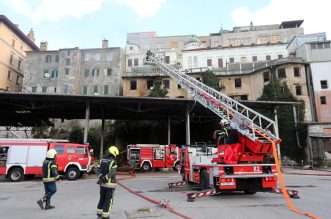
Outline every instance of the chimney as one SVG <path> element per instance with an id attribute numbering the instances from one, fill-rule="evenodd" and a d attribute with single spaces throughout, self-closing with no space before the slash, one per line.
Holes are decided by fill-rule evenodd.
<path id="1" fill-rule="evenodd" d="M 103 41 L 102 39 L 102 48 L 108 48 L 109 46 L 108 40 L 104 39 Z"/>
<path id="2" fill-rule="evenodd" d="M 33 29 L 31 27 L 31 29 L 27 35 L 28 38 L 34 43 L 35 43 L 35 38 Z"/>
<path id="3" fill-rule="evenodd" d="M 40 51 L 47 51 L 48 49 L 48 45 L 47 41 L 43 41 L 41 42 L 40 43 Z"/>

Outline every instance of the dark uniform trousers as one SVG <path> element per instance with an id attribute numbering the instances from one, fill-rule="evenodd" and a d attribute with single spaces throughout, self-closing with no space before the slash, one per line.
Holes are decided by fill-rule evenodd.
<path id="1" fill-rule="evenodd" d="M 112 209 L 113 202 L 113 198 L 115 190 L 114 188 L 109 188 L 100 186 L 100 197 L 99 202 L 97 207 L 98 209 L 98 215 L 101 215 L 106 218 L 109 217 L 110 213 Z"/>

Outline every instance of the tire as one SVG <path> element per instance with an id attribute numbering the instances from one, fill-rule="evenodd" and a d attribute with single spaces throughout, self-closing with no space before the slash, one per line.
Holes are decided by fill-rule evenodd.
<path id="1" fill-rule="evenodd" d="M 141 168 L 142 168 L 142 170 L 146 172 L 151 171 L 151 166 L 148 162 L 144 162 Z"/>
<path id="2" fill-rule="evenodd" d="M 206 170 L 205 169 L 201 171 L 200 176 L 200 188 L 201 190 L 205 190 L 209 188 L 209 176 Z"/>
<path id="3" fill-rule="evenodd" d="M 66 177 L 69 181 L 73 181 L 79 178 L 80 174 L 80 172 L 78 168 L 74 167 L 71 167 L 67 169 L 66 172 Z"/>
<path id="4" fill-rule="evenodd" d="M 180 163 L 178 162 L 176 162 L 173 168 L 174 171 L 179 171 L 180 169 Z"/>
<path id="5" fill-rule="evenodd" d="M 244 190 L 245 195 L 246 194 L 248 194 L 252 195 L 256 193 L 255 191 L 248 190 Z"/>
<path id="6" fill-rule="evenodd" d="M 15 182 L 23 181 L 24 179 L 24 173 L 22 169 L 20 168 L 14 168 L 10 170 L 8 174 L 8 179 L 9 177 L 10 181 Z"/>

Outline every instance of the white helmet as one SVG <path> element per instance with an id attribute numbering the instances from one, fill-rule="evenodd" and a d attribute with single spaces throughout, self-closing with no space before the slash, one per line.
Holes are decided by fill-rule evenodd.
<path id="1" fill-rule="evenodd" d="M 229 124 L 228 120 L 224 119 L 223 118 L 220 122 L 220 125 L 228 125 Z"/>
<path id="2" fill-rule="evenodd" d="M 56 150 L 54 149 L 50 149 L 49 151 L 48 149 L 46 156 L 47 158 L 54 159 L 56 154 L 57 154 Z"/>

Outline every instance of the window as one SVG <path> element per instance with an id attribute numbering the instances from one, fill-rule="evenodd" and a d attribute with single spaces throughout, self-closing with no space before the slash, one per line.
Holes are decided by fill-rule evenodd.
<path id="1" fill-rule="evenodd" d="M 224 59 L 220 58 L 218 60 L 218 66 L 219 68 L 223 68 L 223 60 Z"/>
<path id="2" fill-rule="evenodd" d="M 64 92 L 65 94 L 69 93 L 69 85 L 68 84 L 64 84 Z"/>
<path id="3" fill-rule="evenodd" d="M 45 58 L 45 62 L 47 63 L 51 63 L 52 57 L 51 55 L 46 55 Z"/>
<path id="4" fill-rule="evenodd" d="M 265 83 L 266 82 L 270 81 L 270 75 L 268 71 L 267 71 L 263 73 L 263 77 Z"/>
<path id="5" fill-rule="evenodd" d="M 328 85 L 327 80 L 322 80 L 320 81 L 321 87 L 321 89 L 328 89 Z"/>
<path id="6" fill-rule="evenodd" d="M 15 47 L 15 39 L 12 39 L 12 47 Z"/>
<path id="7" fill-rule="evenodd" d="M 317 43 L 317 47 L 318 49 L 322 49 L 323 47 L 323 43 Z"/>
<path id="8" fill-rule="evenodd" d="M 92 75 L 91 73 L 92 77 L 98 77 L 99 75 L 99 69 L 94 68 L 93 70 L 92 68 Z"/>
<path id="9" fill-rule="evenodd" d="M 298 85 L 296 87 L 295 85 L 296 95 L 302 95 L 302 87 Z"/>
<path id="10" fill-rule="evenodd" d="M 84 59 L 86 61 L 90 61 L 90 57 L 91 59 L 90 54 L 85 54 Z"/>
<path id="11" fill-rule="evenodd" d="M 16 85 L 19 85 L 20 83 L 20 77 L 21 76 L 17 75 L 16 80 Z"/>
<path id="12" fill-rule="evenodd" d="M 157 46 L 158 49 L 160 49 L 164 48 L 164 44 L 162 43 L 158 43 Z"/>
<path id="13" fill-rule="evenodd" d="M 85 155 L 86 153 L 86 151 L 84 147 L 77 147 L 76 150 L 76 154 L 81 154 Z"/>
<path id="14" fill-rule="evenodd" d="M 277 72 L 278 74 L 278 78 L 281 79 L 286 78 L 286 75 L 285 68 L 280 68 L 280 70 L 279 68 Z"/>
<path id="15" fill-rule="evenodd" d="M 197 56 L 194 56 L 193 59 L 193 67 L 198 67 L 198 60 Z"/>
<path id="16" fill-rule="evenodd" d="M 133 51 L 133 46 L 130 46 L 129 49 L 131 51 Z"/>
<path id="17" fill-rule="evenodd" d="M 45 78 L 49 78 L 50 77 L 49 72 L 46 68 L 44 71 L 43 77 Z"/>
<path id="18" fill-rule="evenodd" d="M 326 96 L 320 96 L 320 103 L 324 105 L 325 103 L 326 105 Z"/>
<path id="19" fill-rule="evenodd" d="M 13 64 L 13 55 L 11 53 L 10 58 L 10 64 Z"/>
<path id="20" fill-rule="evenodd" d="M 147 88 L 148 90 L 153 89 L 153 87 L 154 81 L 152 80 L 147 80 Z"/>
<path id="21" fill-rule="evenodd" d="M 21 66 L 22 60 L 19 60 L 18 63 L 18 70 L 21 70 Z"/>
<path id="22" fill-rule="evenodd" d="M 181 85 L 179 83 L 177 87 L 179 88 L 177 89 L 182 89 Z"/>
<path id="23" fill-rule="evenodd" d="M 113 69 L 109 68 L 107 70 L 107 76 L 111 76 L 112 70 Z"/>
<path id="24" fill-rule="evenodd" d="M 23 46 L 21 44 L 20 49 L 20 53 L 23 54 Z"/>
<path id="25" fill-rule="evenodd" d="M 271 60 L 271 56 L 270 55 L 266 55 L 266 61 L 270 61 Z"/>
<path id="26" fill-rule="evenodd" d="M 12 74 L 10 73 L 13 73 L 9 70 L 8 72 L 7 79 L 11 81 L 12 79 Z"/>
<path id="27" fill-rule="evenodd" d="M 257 56 L 253 56 L 252 59 L 253 62 L 256 62 L 257 60 Z"/>
<path id="28" fill-rule="evenodd" d="M 104 85 L 104 93 L 105 95 L 109 94 L 109 85 Z"/>
<path id="29" fill-rule="evenodd" d="M 54 93 L 57 93 L 57 87 L 54 87 Z"/>
<path id="30" fill-rule="evenodd" d="M 60 145 L 55 145 L 57 146 L 54 146 L 55 151 L 56 149 L 57 154 L 60 154 L 58 155 L 64 154 L 64 146 Z"/>
<path id="31" fill-rule="evenodd" d="M 170 56 L 165 56 L 165 58 L 164 62 L 168 64 L 170 63 Z"/>
<path id="32" fill-rule="evenodd" d="M 55 62 L 58 63 L 59 61 L 59 55 L 55 55 Z"/>
<path id="33" fill-rule="evenodd" d="M 83 88 L 83 93 L 82 91 L 83 95 L 87 95 L 88 89 L 86 85 L 84 85 Z"/>
<path id="34" fill-rule="evenodd" d="M 300 77 L 300 68 L 298 67 L 294 67 L 294 77 Z"/>
<path id="35" fill-rule="evenodd" d="M 188 56 L 188 67 L 191 68 L 192 68 L 192 56 Z"/>
<path id="36" fill-rule="evenodd" d="M 134 66 L 138 66 L 138 58 L 135 58 L 134 61 Z"/>
<path id="37" fill-rule="evenodd" d="M 32 87 L 32 93 L 36 93 L 37 91 L 37 87 Z"/>
<path id="38" fill-rule="evenodd" d="M 177 42 L 171 42 L 171 48 L 177 48 Z"/>
<path id="39" fill-rule="evenodd" d="M 247 61 L 246 57 L 241 57 L 240 60 L 241 63 L 245 63 Z"/>
<path id="40" fill-rule="evenodd" d="M 53 69 L 51 75 L 52 78 L 57 78 L 58 76 L 58 69 Z"/>
<path id="41" fill-rule="evenodd" d="M 230 58 L 229 61 L 229 63 L 234 63 L 234 58 Z"/>
<path id="42" fill-rule="evenodd" d="M 316 43 L 312 43 L 314 44 L 309 44 L 311 45 L 311 49 L 316 49 L 317 47 Z"/>
<path id="43" fill-rule="evenodd" d="M 137 88 L 137 81 L 133 80 L 131 81 L 130 82 L 130 90 L 136 90 Z"/>
<path id="44" fill-rule="evenodd" d="M 207 66 L 212 66 L 212 59 L 207 59 Z"/>
<path id="45" fill-rule="evenodd" d="M 46 93 L 47 92 L 47 88 L 48 87 L 44 86 L 42 88 L 42 93 Z"/>
<path id="46" fill-rule="evenodd" d="M 67 50 L 67 56 L 70 56 L 70 50 Z"/>
<path id="47" fill-rule="evenodd" d="M 324 48 L 330 48 L 330 43 L 324 43 Z"/>
<path id="48" fill-rule="evenodd" d="M 169 89 L 170 87 L 170 81 L 168 80 L 163 80 L 163 86 L 165 89 Z"/>
<path id="49" fill-rule="evenodd" d="M 69 75 L 69 68 L 65 68 L 65 75 Z"/>
<path id="50" fill-rule="evenodd" d="M 112 53 L 108 53 L 107 55 L 107 59 L 108 61 L 112 61 L 113 57 L 113 54 Z"/>
<path id="51" fill-rule="evenodd" d="M 67 149 L 67 154 L 74 154 L 75 150 L 75 147 L 73 146 L 68 146 Z"/>
<path id="52" fill-rule="evenodd" d="M 84 74 L 85 77 L 88 77 L 89 75 L 89 69 L 85 69 Z"/>
<path id="53" fill-rule="evenodd" d="M 240 78 L 236 78 L 235 81 L 235 87 L 238 88 L 242 86 L 241 83 L 241 79 Z"/>
<path id="54" fill-rule="evenodd" d="M 280 53 L 278 56 L 278 59 L 282 59 L 283 57 L 282 53 L 281 55 Z"/>
<path id="55" fill-rule="evenodd" d="M 71 60 L 69 59 L 71 58 L 66 58 L 66 65 L 70 65 Z"/>
<path id="56" fill-rule="evenodd" d="M 240 98 L 240 100 L 248 100 L 248 95 L 241 95 Z"/>
<path id="57" fill-rule="evenodd" d="M 98 93 L 99 87 L 98 85 L 94 85 L 93 88 L 93 94 L 98 94 L 99 92 Z"/>
<path id="58" fill-rule="evenodd" d="M 128 67 L 132 67 L 132 59 L 128 59 Z"/>
<path id="59" fill-rule="evenodd" d="M 95 55 L 95 59 L 96 61 L 100 61 L 100 54 L 98 53 L 96 54 Z"/>

